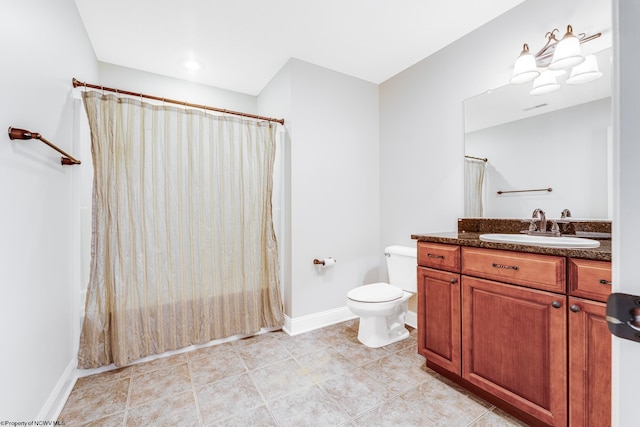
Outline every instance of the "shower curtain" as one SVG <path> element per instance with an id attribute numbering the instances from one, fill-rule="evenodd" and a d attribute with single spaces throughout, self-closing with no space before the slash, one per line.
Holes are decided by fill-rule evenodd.
<path id="1" fill-rule="evenodd" d="M 464 204 L 464 217 L 483 217 L 483 184 L 486 162 L 480 160 L 465 158 L 465 176 L 464 193 L 465 197 Z"/>
<path id="2" fill-rule="evenodd" d="M 273 229 L 271 203 L 276 124 L 211 114 L 199 110 L 149 104 L 138 100 L 89 91 L 82 94 L 89 121 L 94 169 L 91 268 L 78 359 L 79 368 L 93 368 L 112 364 L 121 366 L 143 357 L 238 334 L 253 334 L 262 328 L 281 327 L 284 321 L 278 281 L 277 244 Z"/>

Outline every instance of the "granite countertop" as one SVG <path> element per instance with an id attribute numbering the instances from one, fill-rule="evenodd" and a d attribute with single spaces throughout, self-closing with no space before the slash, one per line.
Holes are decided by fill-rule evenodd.
<path id="1" fill-rule="evenodd" d="M 604 261 L 611 261 L 611 239 L 597 239 L 600 243 L 600 247 L 596 248 L 575 249 L 553 248 L 520 244 L 484 242 L 479 239 L 480 234 L 493 233 L 513 233 L 517 234 L 522 227 L 522 220 L 468 219 L 460 219 L 458 225 L 458 231 L 442 233 L 411 234 L 412 239 L 419 241 L 485 248 L 561 256 Z M 595 230 L 599 232 L 610 230 L 610 222 L 593 221 L 594 224 L 587 224 L 584 229 Z"/>

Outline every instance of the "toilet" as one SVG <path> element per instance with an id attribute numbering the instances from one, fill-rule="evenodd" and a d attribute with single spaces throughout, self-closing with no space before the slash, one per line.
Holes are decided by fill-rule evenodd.
<path id="1" fill-rule="evenodd" d="M 368 347 L 377 348 L 405 339 L 409 336 L 409 332 L 405 327 L 405 320 L 409 298 L 417 292 L 417 275 L 416 271 L 417 259 L 417 247 L 389 246 L 385 250 L 390 283 L 375 283 L 356 287 L 347 293 L 347 306 L 352 312 L 360 317 L 358 335 L 358 340 Z"/>

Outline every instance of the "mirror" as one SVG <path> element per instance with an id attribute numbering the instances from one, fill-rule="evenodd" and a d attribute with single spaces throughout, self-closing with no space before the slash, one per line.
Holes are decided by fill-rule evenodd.
<path id="1" fill-rule="evenodd" d="M 558 77 L 559 89 L 546 95 L 529 95 L 532 83 L 517 85 L 508 84 L 464 101 L 465 120 L 465 217 L 508 218 L 529 218 L 536 207 L 543 209 L 549 218 L 560 218 L 563 209 L 570 209 L 573 219 L 612 219 L 612 145 L 611 80 L 612 48 L 595 54 L 603 77 L 587 83 L 571 85 L 566 83 L 567 74 Z M 484 173 L 482 187 L 478 186 L 479 175 Z M 469 157 L 488 159 L 483 161 Z"/>

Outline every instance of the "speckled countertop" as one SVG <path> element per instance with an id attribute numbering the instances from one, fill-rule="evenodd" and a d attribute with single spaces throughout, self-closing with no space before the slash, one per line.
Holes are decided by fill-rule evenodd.
<path id="1" fill-rule="evenodd" d="M 487 242 L 479 240 L 480 234 L 493 233 L 518 233 L 523 227 L 523 220 L 499 219 L 463 219 L 458 220 L 458 231 L 453 232 L 441 233 L 412 234 L 411 238 L 419 241 L 477 247 L 533 253 L 606 261 L 611 261 L 611 239 L 594 239 L 600 241 L 600 247 L 587 249 L 576 249 L 552 248 L 529 245 Z M 611 221 L 580 221 L 564 226 L 569 229 L 574 233 L 578 232 L 611 233 Z M 594 238 L 587 235 L 583 237 Z"/>

